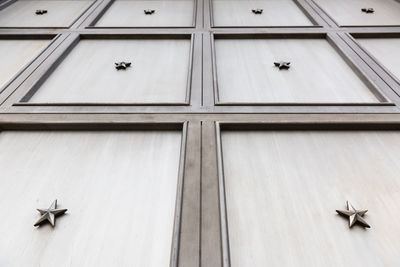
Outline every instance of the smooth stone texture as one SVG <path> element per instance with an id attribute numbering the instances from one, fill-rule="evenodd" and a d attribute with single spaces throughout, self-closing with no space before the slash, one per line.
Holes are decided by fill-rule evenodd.
<path id="1" fill-rule="evenodd" d="M 313 0 L 341 26 L 354 26 L 361 25 L 359 26 L 376 25 L 400 25 L 400 3 L 394 0 Z M 374 13 L 366 13 L 361 11 L 362 8 L 374 8 Z"/>
<path id="2" fill-rule="evenodd" d="M 74 0 L 53 0 L 49 1 L 41 0 L 19 0 L 19 1 L 0 11 L 0 27 L 69 27 L 90 5 L 94 1 Z M 47 14 L 39 15 L 35 14 L 36 10 L 47 10 Z"/>
<path id="3" fill-rule="evenodd" d="M 187 91 L 190 55 L 190 40 L 144 40 L 81 40 L 55 70 L 28 102 L 35 103 L 59 103 L 78 102 L 127 103 L 184 102 Z M 121 61 L 131 62 L 131 66 L 125 70 L 116 70 L 115 63 Z"/>
<path id="4" fill-rule="evenodd" d="M 169 266 L 174 224 L 177 187 L 181 145 L 181 131 L 103 131 L 97 132 L 75 131 L 35 131 L 19 132 L 7 131 L 0 133 L 0 213 L 3 217 L 0 221 L 0 266 L 162 266 Z M 36 208 L 46 207 L 57 197 L 59 209 L 68 208 L 68 213 L 57 218 L 55 229 L 47 224 L 37 228 L 32 225 L 41 217 Z"/>
<path id="5" fill-rule="evenodd" d="M 104 27 L 153 27 L 192 26 L 194 14 L 194 0 L 145 0 L 147 1 L 133 0 L 129 1 L 123 0 L 116 0 L 100 19 L 95 26 Z M 151 15 L 146 15 L 143 11 L 148 9 L 152 9 L 156 11 Z"/>
<path id="6" fill-rule="evenodd" d="M 362 80 L 355 74 L 351 68 L 327 41 L 323 39 L 216 39 L 215 42 L 218 89 L 220 102 L 275 103 L 279 102 L 292 103 L 359 103 L 378 102 L 378 100 Z M 286 61 L 291 62 L 289 70 L 280 70 L 274 64 L 274 62 Z"/>
<path id="7" fill-rule="evenodd" d="M 215 26 L 312 26 L 313 24 L 296 4 L 293 0 L 216 0 L 212 0 L 213 10 L 213 20 Z M 263 10 L 262 14 L 255 15 L 251 10 L 259 8 Z"/>
<path id="8" fill-rule="evenodd" d="M 240 132 L 222 132 L 222 143 L 230 249 L 232 266 L 351 266 L 355 267 L 400 266 L 400 225 L 397 218 L 400 218 L 400 133 L 391 131 L 373 132 L 351 131 L 347 132 L 311 131 L 258 131 Z M 346 208 L 346 200 L 350 201 L 354 206 L 363 209 L 368 209 L 368 213 L 363 217 L 373 228 L 367 229 L 357 226 L 350 229 L 348 220 L 337 214 L 335 210 Z"/>

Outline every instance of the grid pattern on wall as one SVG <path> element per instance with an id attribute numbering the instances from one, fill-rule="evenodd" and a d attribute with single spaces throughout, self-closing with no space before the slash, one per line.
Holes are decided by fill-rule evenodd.
<path id="1" fill-rule="evenodd" d="M 13 6 L 25 1 L 4 0 L 0 4 L 0 43 L 3 51 L 19 46 L 18 41 L 36 41 L 33 47 L 21 45 L 22 59 L 8 59 L 15 65 L 8 75 L 0 78 L 0 126 L 2 130 L 93 130 L 114 129 L 145 130 L 170 129 L 181 130 L 185 136 L 183 167 L 183 185 L 176 237 L 173 244 L 171 265 L 188 266 L 211 266 L 230 265 L 228 240 L 226 226 L 220 216 L 223 212 L 220 181 L 222 174 L 218 152 L 220 123 L 229 122 L 224 129 L 246 130 L 251 129 L 310 129 L 399 129 L 400 79 L 398 65 L 381 51 L 393 49 L 400 38 L 400 22 L 396 15 L 397 1 L 391 0 L 389 6 L 394 5 L 393 12 L 382 17 L 380 10 L 389 7 L 377 5 L 375 9 L 376 19 L 358 9 L 353 16 L 351 7 L 343 7 L 346 17 L 326 0 L 305 0 L 271 1 L 275 5 L 267 6 L 268 1 L 227 1 L 217 0 L 153 1 L 148 8 L 156 10 L 152 15 L 143 15 L 144 1 L 101 0 L 93 1 L 79 1 L 79 6 L 65 7 L 59 16 L 37 24 L 29 22 L 29 16 L 3 21 L 1 17 L 13 12 Z M 125 71 L 115 71 L 114 61 L 132 60 L 132 66 Z M 290 70 L 279 70 L 273 65 L 274 61 L 292 61 Z M 65 16 L 63 23 L 54 24 L 60 16 Z M 251 11 L 257 8 L 263 8 L 261 15 Z"/>

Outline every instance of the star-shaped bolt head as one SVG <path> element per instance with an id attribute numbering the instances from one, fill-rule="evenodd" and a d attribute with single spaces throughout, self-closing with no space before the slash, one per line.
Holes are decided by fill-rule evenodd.
<path id="1" fill-rule="evenodd" d="M 155 10 L 151 9 L 148 9 L 144 10 L 144 12 L 146 15 L 150 15 L 155 13 Z"/>
<path id="2" fill-rule="evenodd" d="M 336 210 L 337 213 L 342 216 L 350 218 L 349 219 L 349 228 L 351 228 L 354 224 L 358 222 L 361 226 L 368 228 L 370 228 L 370 225 L 362 218 L 368 210 L 359 210 L 355 209 L 347 200 L 346 204 L 347 208 L 346 210 Z"/>
<path id="3" fill-rule="evenodd" d="M 263 9 L 258 8 L 256 9 L 252 9 L 252 12 L 255 14 L 262 14 L 263 10 Z"/>
<path id="4" fill-rule="evenodd" d="M 361 11 L 365 13 L 374 13 L 374 9 L 372 8 L 362 8 Z"/>
<path id="5" fill-rule="evenodd" d="M 36 10 L 35 14 L 38 15 L 42 15 L 47 13 L 49 11 L 45 10 Z"/>
<path id="6" fill-rule="evenodd" d="M 40 225 L 48 221 L 52 226 L 53 228 L 55 225 L 55 217 L 63 214 L 68 210 L 66 209 L 57 209 L 57 200 L 55 200 L 48 209 L 36 209 L 40 212 L 41 216 L 39 220 L 34 224 L 35 227 Z"/>
<path id="7" fill-rule="evenodd" d="M 115 64 L 115 68 L 118 70 L 125 70 L 132 65 L 131 64 L 130 62 L 116 62 Z"/>
<path id="8" fill-rule="evenodd" d="M 274 62 L 274 65 L 279 68 L 279 70 L 285 69 L 286 70 L 290 68 L 290 62 L 281 61 L 279 62 Z"/>

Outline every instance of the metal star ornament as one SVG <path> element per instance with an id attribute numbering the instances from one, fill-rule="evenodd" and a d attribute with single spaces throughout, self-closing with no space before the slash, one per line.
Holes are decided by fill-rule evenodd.
<path id="1" fill-rule="evenodd" d="M 147 9 L 145 10 L 144 11 L 145 15 L 151 15 L 155 13 L 155 10 L 151 9 Z"/>
<path id="2" fill-rule="evenodd" d="M 368 210 L 358 210 L 353 207 L 349 202 L 350 201 L 346 201 L 347 210 L 336 210 L 337 213 L 342 216 L 350 218 L 349 219 L 349 228 L 351 228 L 355 223 L 359 223 L 362 226 L 368 228 L 370 228 L 370 225 L 362 218 Z"/>
<path id="3" fill-rule="evenodd" d="M 263 9 L 262 9 L 256 8 L 258 9 L 252 9 L 252 12 L 255 14 L 262 14 L 263 13 Z"/>
<path id="4" fill-rule="evenodd" d="M 66 209 L 57 209 L 57 200 L 54 200 L 54 201 L 48 209 L 36 209 L 40 212 L 41 216 L 39 220 L 34 224 L 35 227 L 40 225 L 46 222 L 49 222 L 54 228 L 55 224 L 56 216 L 58 216 L 63 214 L 68 210 Z"/>
<path id="5" fill-rule="evenodd" d="M 49 11 L 45 10 L 36 10 L 35 14 L 38 15 L 42 15 L 47 13 Z"/>
<path id="6" fill-rule="evenodd" d="M 116 62 L 115 64 L 115 68 L 118 70 L 125 70 L 132 65 L 131 64 L 130 62 Z"/>
<path id="7" fill-rule="evenodd" d="M 274 65 L 280 69 L 278 70 L 286 69 L 286 70 L 290 68 L 290 62 L 287 62 L 282 61 L 278 62 L 274 62 Z"/>
<path id="8" fill-rule="evenodd" d="M 362 8 L 361 11 L 367 13 L 374 13 L 374 9 L 372 8 Z"/>

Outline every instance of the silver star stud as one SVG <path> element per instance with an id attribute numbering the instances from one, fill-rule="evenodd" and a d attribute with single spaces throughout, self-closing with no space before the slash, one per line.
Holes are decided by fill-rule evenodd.
<path id="1" fill-rule="evenodd" d="M 263 13 L 263 9 L 258 8 L 256 9 L 252 9 L 252 12 L 255 14 L 262 14 Z"/>
<path id="2" fill-rule="evenodd" d="M 349 202 L 350 201 L 346 201 L 347 209 L 348 210 L 336 210 L 337 213 L 342 216 L 350 218 L 349 219 L 349 226 L 350 228 L 357 222 L 364 227 L 369 228 L 370 228 L 370 225 L 362 218 L 368 210 L 358 210 L 353 207 Z"/>
<path id="3" fill-rule="evenodd" d="M 374 13 L 374 9 L 372 8 L 362 8 L 361 11 L 367 13 Z"/>
<path id="4" fill-rule="evenodd" d="M 68 210 L 66 209 L 57 209 L 57 200 L 55 200 L 48 209 L 36 209 L 40 212 L 41 216 L 39 220 L 34 224 L 34 226 L 38 226 L 47 221 L 54 227 L 55 225 L 55 217 L 63 214 Z"/>
<path id="5" fill-rule="evenodd" d="M 36 10 L 35 14 L 38 15 L 42 15 L 47 13 L 49 11 L 45 10 Z"/>
<path id="6" fill-rule="evenodd" d="M 290 67 L 290 62 L 287 62 L 282 61 L 278 62 L 274 62 L 274 65 L 279 68 L 279 70 L 285 69 L 289 69 Z"/>
<path id="7" fill-rule="evenodd" d="M 129 62 L 116 62 L 115 64 L 115 68 L 118 70 L 127 70 L 125 69 L 131 66 L 131 63 Z"/>
<path id="8" fill-rule="evenodd" d="M 148 9 L 144 10 L 144 13 L 147 15 L 151 15 L 155 13 L 155 10 L 151 9 Z"/>

